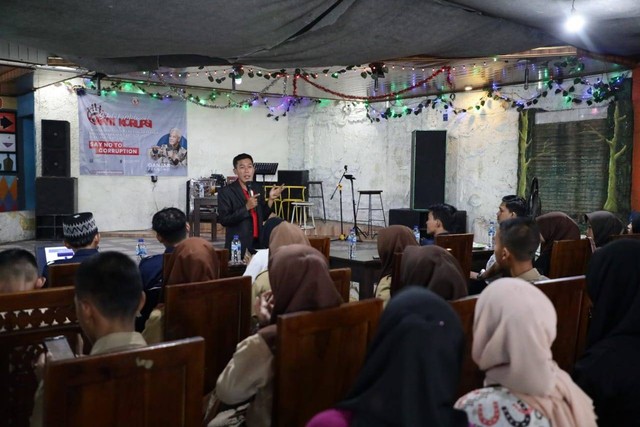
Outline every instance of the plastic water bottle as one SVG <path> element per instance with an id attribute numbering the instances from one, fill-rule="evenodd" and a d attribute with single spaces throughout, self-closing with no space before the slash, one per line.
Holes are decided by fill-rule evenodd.
<path id="1" fill-rule="evenodd" d="M 143 238 L 139 238 L 136 245 L 136 255 L 141 259 L 147 256 L 148 255 L 146 245 Z"/>
<path id="2" fill-rule="evenodd" d="M 349 259 L 355 259 L 356 255 L 356 251 L 357 237 L 354 229 L 351 229 L 351 230 L 347 238 L 348 246 L 348 251 Z"/>
<path id="3" fill-rule="evenodd" d="M 241 260 L 241 243 L 238 235 L 234 235 L 231 244 L 231 264 L 240 264 Z"/>
<path id="4" fill-rule="evenodd" d="M 413 233 L 415 237 L 418 244 L 420 244 L 421 237 L 420 232 L 418 225 L 414 225 L 413 229 Z"/>
<path id="5" fill-rule="evenodd" d="M 495 245 L 496 226 L 494 221 L 490 221 L 488 231 L 488 241 L 487 248 L 490 249 L 494 249 Z"/>

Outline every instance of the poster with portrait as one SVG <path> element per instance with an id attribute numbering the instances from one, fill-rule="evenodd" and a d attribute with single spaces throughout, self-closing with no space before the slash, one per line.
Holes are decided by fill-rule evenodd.
<path id="1" fill-rule="evenodd" d="M 186 129 L 186 104 L 179 100 L 169 99 L 157 100 L 141 94 L 120 93 L 116 95 L 100 96 L 90 94 L 78 96 L 80 131 L 80 175 L 173 176 L 188 176 L 188 151 Z"/>

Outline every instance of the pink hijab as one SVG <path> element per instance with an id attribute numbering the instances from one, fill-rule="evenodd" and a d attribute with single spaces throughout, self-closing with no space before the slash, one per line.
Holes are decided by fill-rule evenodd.
<path id="1" fill-rule="evenodd" d="M 474 320 L 472 354 L 473 359 L 486 374 L 485 384 L 499 384 L 507 388 L 519 398 L 544 414 L 554 426 L 577 427 L 596 427 L 596 420 L 591 400 L 552 359 L 551 346 L 556 336 L 556 312 L 550 300 L 537 288 L 521 279 L 507 278 L 494 281 L 482 292 L 476 306 Z"/>

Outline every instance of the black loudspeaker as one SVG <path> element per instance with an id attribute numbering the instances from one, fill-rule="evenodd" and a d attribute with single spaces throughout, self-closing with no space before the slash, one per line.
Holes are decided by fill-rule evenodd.
<path id="1" fill-rule="evenodd" d="M 279 170 L 277 174 L 278 178 L 278 184 L 284 184 L 290 186 L 308 186 L 309 178 L 309 170 Z"/>
<path id="2" fill-rule="evenodd" d="M 77 178 L 49 177 L 40 177 L 36 179 L 36 216 L 51 215 L 69 215 L 77 213 Z"/>
<path id="3" fill-rule="evenodd" d="M 408 209 L 389 209 L 389 225 L 404 225 L 412 229 L 416 224 L 420 228 L 425 228 L 427 219 L 428 211 L 419 211 Z"/>
<path id="4" fill-rule="evenodd" d="M 412 209 L 427 209 L 430 205 L 435 204 L 444 203 L 445 177 L 446 151 L 446 131 L 412 131 L 411 181 L 411 203 L 410 205 Z"/>
<path id="5" fill-rule="evenodd" d="M 70 125 L 68 121 L 48 120 L 41 120 L 42 126 L 41 125 L 42 134 L 42 148 L 41 152 L 42 168 L 42 176 L 49 177 L 70 177 Z"/>

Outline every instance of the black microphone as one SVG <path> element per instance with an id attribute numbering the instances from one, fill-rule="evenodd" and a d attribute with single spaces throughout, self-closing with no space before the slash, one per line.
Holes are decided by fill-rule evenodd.
<path id="1" fill-rule="evenodd" d="M 252 188 L 252 184 L 251 182 L 247 182 L 246 185 L 247 190 L 251 198 L 252 197 L 254 196 L 254 192 Z"/>
<path id="2" fill-rule="evenodd" d="M 346 171 L 347 171 L 348 168 L 346 164 L 344 167 L 345 172 Z"/>

